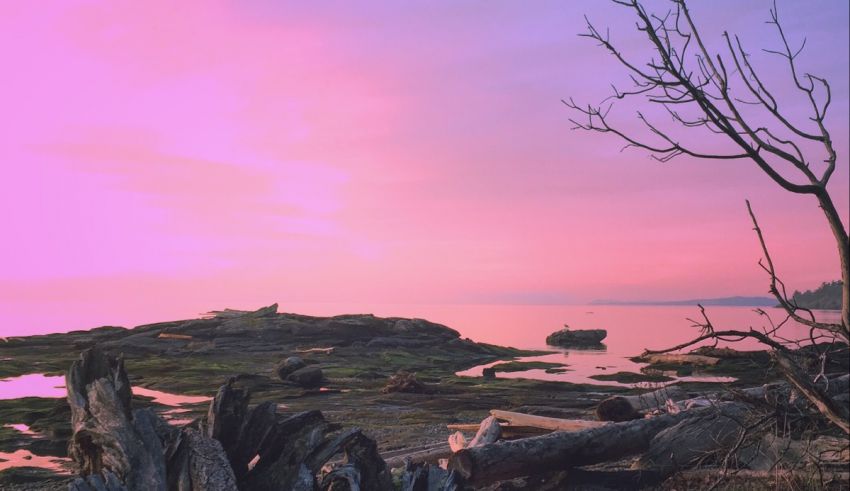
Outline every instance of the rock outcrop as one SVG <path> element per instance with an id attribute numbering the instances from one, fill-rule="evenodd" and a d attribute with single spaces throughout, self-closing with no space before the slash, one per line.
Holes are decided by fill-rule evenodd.
<path id="1" fill-rule="evenodd" d="M 590 347 L 600 345 L 607 335 L 607 331 L 603 329 L 577 330 L 570 329 L 567 325 L 565 328 L 548 335 L 545 342 L 550 345 L 564 347 Z"/>
<path id="2" fill-rule="evenodd" d="M 284 381 L 294 372 L 306 367 L 306 363 L 299 357 L 293 356 L 287 358 L 279 363 L 276 368 L 276 372 L 279 378 Z"/>

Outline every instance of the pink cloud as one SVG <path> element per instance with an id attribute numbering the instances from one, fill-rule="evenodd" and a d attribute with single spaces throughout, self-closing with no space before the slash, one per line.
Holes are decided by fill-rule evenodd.
<path id="1" fill-rule="evenodd" d="M 838 274 L 831 239 L 813 201 L 782 192 L 749 162 L 698 163 L 684 160 L 662 165 L 606 136 L 573 132 L 560 99 L 571 96 L 594 103 L 609 93 L 608 81 L 622 81 L 621 68 L 576 33 L 583 30 L 582 13 L 618 28 L 613 31 L 636 55 L 640 39 L 619 9 L 587 0 L 573 4 L 434 4 L 303 5 L 280 2 L 222 3 L 198 2 L 66 2 L 49 10 L 21 4 L 2 7 L 0 55 L 7 68 L 0 100 L 6 113 L 0 137 L 5 180 L 0 198 L 5 238 L 0 244 L 0 309 L 9 329 L 62 329 L 61 315 L 31 312 L 36 302 L 66 313 L 68 327 L 193 315 L 201 310 L 281 300 L 355 302 L 527 302 L 535 299 L 656 298 L 760 294 L 766 282 L 756 263 L 760 253 L 742 203 L 751 198 L 788 284 L 811 287 Z M 842 160 L 832 190 L 847 218 L 848 91 L 846 38 L 846 6 L 833 4 L 818 10 L 789 5 L 789 29 L 809 35 L 808 69 L 831 78 L 835 96 L 830 122 Z M 755 6 L 728 20 L 720 8 L 698 12 L 715 35 L 722 24 L 746 35 L 747 42 L 758 47 L 773 39 L 758 21 L 767 14 Z M 638 129 L 626 107 L 619 113 L 628 129 Z M 781 69 L 767 68 L 772 80 L 785 75 Z M 802 106 L 788 106 L 800 118 Z"/>

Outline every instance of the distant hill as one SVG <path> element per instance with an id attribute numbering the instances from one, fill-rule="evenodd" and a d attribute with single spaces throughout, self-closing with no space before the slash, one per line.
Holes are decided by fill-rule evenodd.
<path id="1" fill-rule="evenodd" d="M 776 299 L 769 297 L 760 297 L 735 296 L 731 297 L 700 299 L 678 300 L 674 301 L 666 300 L 634 301 L 604 300 L 595 300 L 590 303 L 593 305 L 645 305 L 668 306 L 695 306 L 698 304 L 705 306 L 742 306 L 765 307 L 772 307 L 776 305 Z"/>
<path id="2" fill-rule="evenodd" d="M 815 290 L 808 290 L 804 292 L 795 291 L 791 299 L 799 306 L 808 309 L 831 310 L 841 310 L 842 281 L 838 280 L 832 282 L 824 282 Z"/>

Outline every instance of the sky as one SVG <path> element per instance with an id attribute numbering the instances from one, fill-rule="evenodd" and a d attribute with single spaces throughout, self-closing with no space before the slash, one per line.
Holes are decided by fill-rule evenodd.
<path id="1" fill-rule="evenodd" d="M 106 324 L 127 325 L 186 317 L 222 307 L 253 308 L 268 304 L 339 303 L 368 306 L 384 304 L 533 304 L 580 303 L 598 299 L 643 300 L 766 294 L 767 278 L 757 264 L 761 253 L 743 202 L 752 201 L 781 276 L 791 288 L 806 289 L 839 277 L 834 241 L 813 198 L 785 193 L 750 161 L 696 161 L 683 158 L 663 164 L 607 135 L 573 131 L 565 98 L 595 104 L 628 81 L 623 68 L 582 33 L 586 15 L 636 59 L 646 60 L 648 49 L 626 9 L 601 1 L 296 2 L 251 0 L 236 2 L 54 2 L 49 10 L 35 2 L 4 2 L 0 8 L 0 81 L 2 190 L 0 202 L 0 335 L 60 331 Z M 807 39 L 800 66 L 831 81 L 833 99 L 828 120 L 839 158 L 830 189 L 846 225 L 848 218 L 848 2 L 835 0 L 777 2 L 792 43 Z M 776 32 L 766 23 L 771 1 L 696 2 L 691 8 L 711 47 L 717 47 L 723 29 L 738 33 L 793 120 L 810 129 L 804 96 L 789 89 L 786 66 L 758 48 L 777 48 Z M 618 105 L 612 114 L 624 129 L 639 131 L 633 106 Z M 723 141 L 703 136 L 685 136 L 709 151 L 728 148 Z M 664 125 L 664 115 L 647 110 Z"/>

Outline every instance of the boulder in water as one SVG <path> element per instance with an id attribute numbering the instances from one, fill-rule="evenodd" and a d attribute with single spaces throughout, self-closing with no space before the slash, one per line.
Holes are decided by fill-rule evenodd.
<path id="1" fill-rule="evenodd" d="M 575 330 L 570 329 L 567 325 L 566 327 L 547 336 L 546 341 L 548 345 L 564 347 L 584 347 L 600 345 L 602 340 L 607 337 L 607 331 L 603 329 Z"/>

